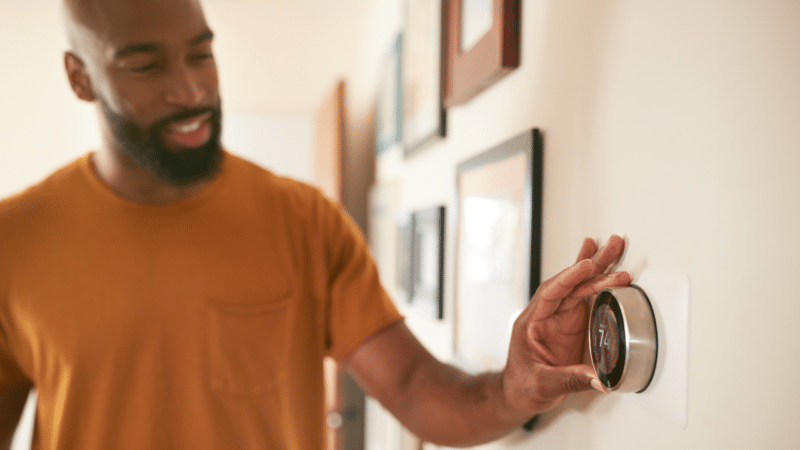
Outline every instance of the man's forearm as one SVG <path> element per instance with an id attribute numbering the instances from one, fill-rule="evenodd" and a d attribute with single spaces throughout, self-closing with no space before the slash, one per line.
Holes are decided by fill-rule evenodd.
<path id="1" fill-rule="evenodd" d="M 409 381 L 409 394 L 404 399 L 408 404 L 398 409 L 408 412 L 408 416 L 401 419 L 407 427 L 425 441 L 454 447 L 478 445 L 497 439 L 523 424 L 531 418 L 532 413 L 512 409 L 506 400 L 503 385 L 503 373 L 488 373 L 480 375 L 469 375 L 456 368 L 432 359 L 426 362 L 430 367 L 420 368 Z"/>
<path id="2" fill-rule="evenodd" d="M 378 400 L 412 432 L 427 442 L 450 446 L 468 446 L 487 442 L 500 437 L 529 420 L 532 415 L 527 411 L 515 411 L 509 406 L 504 393 L 503 378 L 500 372 L 474 376 L 437 360 L 420 344 L 403 323 L 399 322 L 376 335 L 355 352 L 348 366 L 351 372 L 364 390 Z"/>

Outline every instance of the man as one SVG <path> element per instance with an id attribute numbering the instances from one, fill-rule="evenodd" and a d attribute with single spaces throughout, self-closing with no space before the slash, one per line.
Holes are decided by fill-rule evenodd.
<path id="1" fill-rule="evenodd" d="M 606 287 L 630 283 L 628 273 L 604 274 L 622 253 L 623 240 L 614 236 L 599 250 L 593 240 L 585 240 L 577 263 L 541 285 L 531 303 L 515 323 L 507 365 L 502 372 L 470 376 L 433 358 L 410 333 L 381 286 L 361 234 L 341 210 L 308 186 L 276 176 L 223 151 L 219 143 L 221 112 L 211 33 L 198 0 L 66 0 L 65 12 L 70 48 L 64 60 L 71 87 L 79 98 L 98 105 L 103 146 L 28 190 L 0 203 L 0 448 L 7 446 L 30 388 L 39 391 L 34 449 L 318 449 L 324 447 L 322 359 L 327 354 L 344 364 L 364 388 L 422 439 L 451 446 L 473 445 L 495 439 L 563 401 L 568 393 L 601 388 L 590 367 L 580 364 L 586 323 L 586 298 Z"/>

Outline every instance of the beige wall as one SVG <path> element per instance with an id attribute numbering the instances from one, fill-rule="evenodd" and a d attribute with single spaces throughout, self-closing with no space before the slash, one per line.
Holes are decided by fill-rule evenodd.
<path id="1" fill-rule="evenodd" d="M 400 180 L 400 206 L 412 208 L 452 203 L 456 164 L 532 127 L 542 128 L 545 144 L 542 276 L 549 277 L 572 262 L 583 236 L 604 238 L 613 233 L 627 234 L 630 244 L 625 263 L 635 274 L 646 268 L 685 273 L 691 280 L 689 408 L 687 429 L 681 430 L 614 396 L 580 395 L 544 418 L 538 434 L 518 435 L 485 448 L 602 449 L 635 448 L 797 448 L 800 444 L 800 429 L 795 425 L 800 395 L 793 383 L 800 378 L 800 342 L 796 335 L 800 306 L 794 287 L 800 268 L 800 150 L 800 4 L 796 0 L 674 1 L 523 0 L 521 67 L 470 103 L 449 110 L 447 139 L 406 161 L 392 151 L 377 162 L 377 180 Z M 361 79 L 352 86 L 355 117 L 374 100 L 377 66 L 402 24 L 397 0 L 373 0 L 362 38 Z M 413 328 L 433 351 L 444 358 L 451 357 L 454 251 L 447 248 L 445 289 L 446 319 L 439 325 L 411 319 Z M 446 240 L 453 243 L 451 223 Z"/>

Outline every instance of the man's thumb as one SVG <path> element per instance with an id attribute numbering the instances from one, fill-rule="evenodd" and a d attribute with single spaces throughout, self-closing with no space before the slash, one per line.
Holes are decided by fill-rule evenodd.
<path id="1" fill-rule="evenodd" d="M 560 392 L 567 394 L 586 391 L 592 389 L 605 393 L 607 392 L 597 378 L 591 366 L 585 365 L 575 365 L 556 368 L 553 368 L 553 373 L 547 384 L 553 383 L 549 388 L 554 392 Z"/>

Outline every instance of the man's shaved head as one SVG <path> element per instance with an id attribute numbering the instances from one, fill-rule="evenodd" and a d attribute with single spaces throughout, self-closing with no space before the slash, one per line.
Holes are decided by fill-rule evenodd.
<path id="1" fill-rule="evenodd" d="M 71 51 L 78 55 L 83 56 L 87 50 L 87 45 L 91 45 L 91 41 L 113 41 L 117 30 L 134 31 L 143 24 L 157 22 L 167 17 L 166 11 L 177 11 L 183 15 L 189 14 L 200 18 L 204 21 L 204 16 L 201 5 L 198 0 L 63 0 L 63 12 L 65 29 Z"/>

